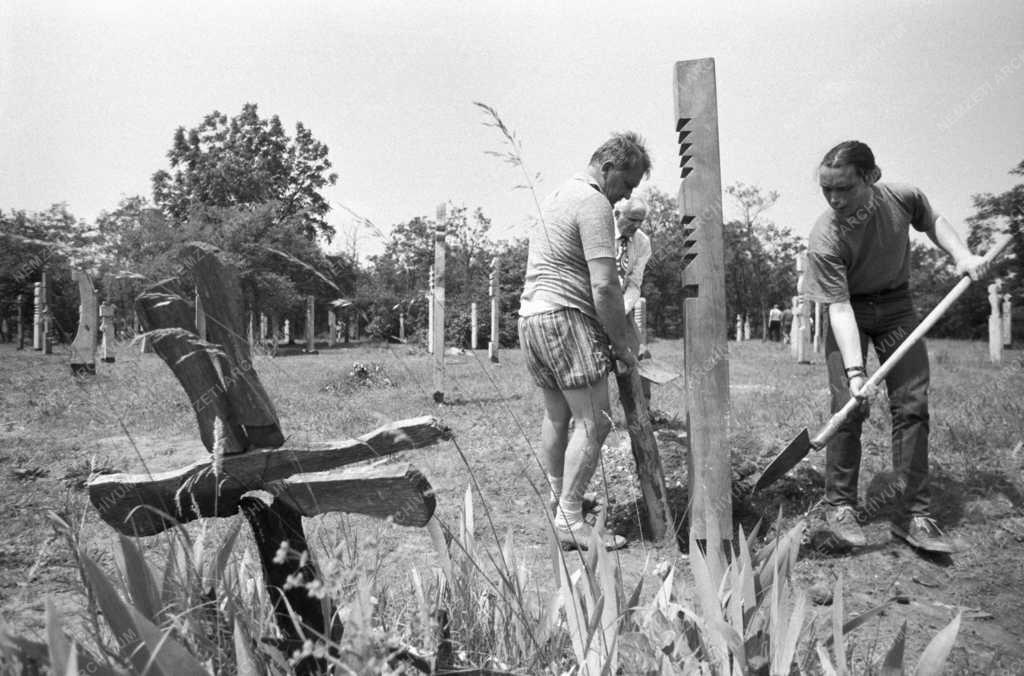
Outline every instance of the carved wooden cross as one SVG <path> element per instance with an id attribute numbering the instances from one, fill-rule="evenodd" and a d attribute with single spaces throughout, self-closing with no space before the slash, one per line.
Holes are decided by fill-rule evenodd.
<path id="1" fill-rule="evenodd" d="M 338 511 L 390 518 L 400 525 L 425 526 L 433 514 L 436 502 L 430 485 L 420 472 L 408 465 L 344 467 L 350 464 L 432 444 L 450 436 L 446 428 L 429 416 L 391 424 L 354 440 L 321 442 L 307 447 L 287 447 L 274 408 L 255 371 L 245 336 L 237 274 L 220 260 L 214 248 L 196 244 L 185 248 L 184 269 L 194 281 L 206 313 L 210 344 L 197 339 L 193 310 L 172 280 L 150 288 L 136 299 L 136 311 L 155 348 L 184 388 L 195 411 L 201 440 L 212 457 L 182 468 L 154 475 L 111 474 L 91 478 L 88 487 L 90 499 L 104 521 L 123 534 L 146 537 L 200 517 L 227 517 L 242 511 L 252 528 L 286 652 L 301 644 L 301 636 L 328 636 L 331 632 L 320 599 L 309 596 L 304 586 L 285 585 L 290 576 L 298 575 L 307 583 L 318 575 L 309 558 L 300 555 L 308 550 L 300 517 Z M 274 560 L 283 542 L 295 556 Z M 313 672 L 317 666 L 308 661 L 298 670 Z M 289 614 L 289 605 L 302 622 L 298 627 Z"/>

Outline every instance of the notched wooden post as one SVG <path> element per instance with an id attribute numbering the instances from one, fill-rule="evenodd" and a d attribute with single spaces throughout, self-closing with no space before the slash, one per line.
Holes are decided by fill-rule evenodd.
<path id="1" fill-rule="evenodd" d="M 682 183 L 677 197 L 686 250 L 682 275 L 685 325 L 684 362 L 689 448 L 688 461 L 688 481 L 691 530 L 698 541 L 707 539 L 708 520 L 716 520 L 722 539 L 732 539 L 732 521 L 730 450 L 727 444 L 727 426 L 729 410 L 727 324 L 724 277 L 724 255 L 715 60 L 709 58 L 675 63 L 675 105 Z"/>

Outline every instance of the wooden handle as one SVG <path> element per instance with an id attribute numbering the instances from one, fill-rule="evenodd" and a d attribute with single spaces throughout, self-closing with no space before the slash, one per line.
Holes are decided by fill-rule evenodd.
<path id="1" fill-rule="evenodd" d="M 899 361 L 933 326 L 970 285 L 973 280 L 965 274 L 958 282 L 888 358 L 879 367 L 876 372 L 869 377 L 862 389 L 869 389 L 878 385 Z M 833 415 L 825 426 L 810 442 L 815 449 L 821 449 L 835 433 L 848 416 L 859 404 L 859 399 L 852 397 L 843 407 Z M 1008 245 L 1012 241 L 1012 237 L 1007 237 L 993 246 L 983 259 L 987 265 L 996 259 Z"/>

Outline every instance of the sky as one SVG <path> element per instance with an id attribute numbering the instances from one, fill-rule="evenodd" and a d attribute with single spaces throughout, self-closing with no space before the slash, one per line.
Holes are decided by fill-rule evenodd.
<path id="1" fill-rule="evenodd" d="M 212 110 L 235 116 L 248 101 L 258 104 L 261 116 L 278 115 L 291 135 L 299 120 L 327 145 L 339 181 L 324 194 L 334 208 L 327 219 L 340 231 L 334 246 L 377 254 L 391 225 L 435 213 L 440 202 L 481 209 L 493 222 L 492 235 L 499 240 L 523 235 L 535 204 L 516 169 L 485 152 L 507 148 L 473 101 L 492 105 L 520 140 L 526 167 L 541 176 L 538 197 L 585 167 L 591 153 L 612 131 L 635 130 L 646 137 L 655 163 L 648 183 L 674 196 L 679 188 L 673 85 L 676 61 L 715 58 L 723 187 L 738 181 L 781 193 L 765 217 L 803 237 L 825 206 L 814 172 L 823 154 L 837 142 L 855 137 L 872 145 L 886 181 L 916 184 L 962 233 L 973 210 L 971 194 L 1003 191 L 1021 180 L 1007 173 L 1024 158 L 1024 6 L 1020 1 L 900 0 L 754 2 L 497 1 L 493 0 L 222 2 L 3 0 L 0 4 L 0 209 L 40 211 L 59 201 L 88 223 L 130 195 L 151 195 L 150 176 L 165 167 L 174 129 L 195 126 Z M 360 227 L 343 206 L 378 227 Z M 739 214 L 726 199 L 726 218 Z"/>

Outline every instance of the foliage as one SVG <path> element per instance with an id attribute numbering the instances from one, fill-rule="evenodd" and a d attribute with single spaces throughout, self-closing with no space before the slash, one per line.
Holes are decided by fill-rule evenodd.
<path id="1" fill-rule="evenodd" d="M 279 219 L 289 219 L 303 236 L 312 241 L 321 235 L 329 241 L 335 230 L 323 220 L 330 207 L 320 191 L 336 183 L 337 175 L 329 172 L 331 166 L 326 145 L 314 138 L 310 130 L 298 121 L 294 138 L 288 137 L 277 114 L 265 120 L 259 116 L 256 104 L 246 103 L 238 116 L 231 118 L 217 111 L 208 114 L 198 126 L 187 130 L 181 126 L 175 131 L 171 148 L 167 153 L 171 169 L 157 171 L 152 178 L 154 202 L 177 221 L 187 220 L 194 209 L 204 206 L 229 207 L 275 203 L 274 216 Z"/>
<path id="2" fill-rule="evenodd" d="M 797 255 L 803 247 L 802 241 L 787 228 L 762 218 L 762 213 L 770 208 L 779 196 L 774 190 L 765 195 L 759 187 L 737 183 L 726 188 L 726 192 L 737 202 L 743 213 L 743 220 L 724 223 L 724 240 L 727 317 L 731 331 L 736 315 L 750 316 L 752 326 L 765 330 L 767 314 L 772 305 L 777 304 L 781 307 L 789 305 L 791 297 L 796 294 L 796 279 L 795 264 Z"/>
<path id="3" fill-rule="evenodd" d="M 996 233 L 1001 232 L 1013 238 L 1013 242 L 993 268 L 994 277 L 1003 279 L 1003 293 L 1009 293 L 1013 296 L 1015 306 L 1024 300 L 1024 183 L 1020 183 L 1000 194 L 986 193 L 972 196 L 976 213 L 968 219 L 970 230 L 967 244 L 976 252 L 985 252 L 997 238 Z M 1024 178 L 1024 159 L 1010 173 Z"/>

